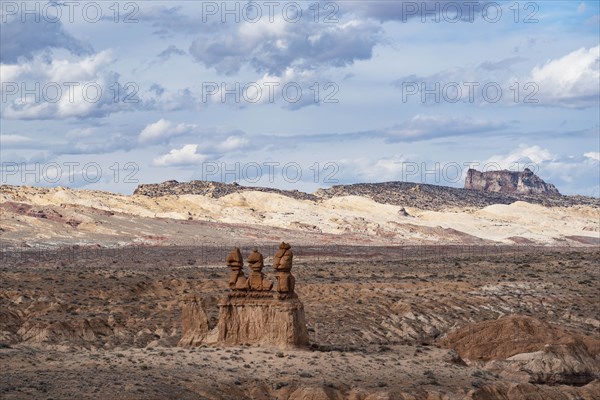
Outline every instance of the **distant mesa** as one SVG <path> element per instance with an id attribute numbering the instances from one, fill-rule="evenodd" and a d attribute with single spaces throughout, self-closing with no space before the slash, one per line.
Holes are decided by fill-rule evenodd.
<path id="1" fill-rule="evenodd" d="M 575 205 L 583 205 L 600 206 L 599 198 L 576 195 L 562 195 L 553 184 L 547 183 L 529 169 L 518 172 L 505 170 L 482 172 L 469 168 L 463 188 L 451 187 L 431 184 L 396 181 L 371 183 L 361 183 L 334 185 L 329 188 L 321 188 L 310 194 L 296 190 L 287 190 L 265 187 L 256 187 L 230 183 L 194 180 L 189 182 L 168 181 L 155 184 L 141 184 L 134 190 L 134 195 L 151 197 L 193 195 L 199 195 L 217 199 L 229 195 L 256 191 L 284 196 L 298 200 L 319 203 L 333 198 L 349 196 L 359 196 L 368 198 L 378 203 L 405 207 L 404 211 L 400 211 L 398 215 L 406 217 L 411 208 L 424 210 L 441 211 L 456 207 L 466 207 L 481 208 L 497 204 L 508 205 L 519 201 L 551 207 L 567 207 Z"/>
<path id="2" fill-rule="evenodd" d="M 477 190 L 489 192 L 511 194 L 540 194 L 561 196 L 556 187 L 552 184 L 547 183 L 535 174 L 530 169 L 526 168 L 522 172 L 505 170 L 482 172 L 472 169 L 468 170 L 464 188 L 472 190 Z"/>

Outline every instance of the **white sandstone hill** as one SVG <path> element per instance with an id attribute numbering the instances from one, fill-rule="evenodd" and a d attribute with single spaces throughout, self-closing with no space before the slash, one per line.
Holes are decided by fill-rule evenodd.
<path id="1" fill-rule="evenodd" d="M 119 245 L 140 244 L 182 244 L 221 243 L 225 240 L 264 242 L 279 242 L 282 235 L 297 243 L 384 244 L 388 245 L 428 243 L 472 243 L 574 245 L 597 245 L 600 241 L 600 207 L 596 201 L 548 206 L 521 201 L 510 204 L 495 204 L 479 207 L 457 203 L 435 210 L 410 206 L 415 203 L 384 204 L 366 196 L 337 194 L 327 197 L 311 198 L 293 197 L 280 193 L 245 189 L 220 196 L 194 194 L 162 195 L 154 197 L 140 194 L 124 195 L 98 191 L 18 186 L 2 186 L 0 197 L 0 228 L 2 245 L 43 245 L 85 244 Z"/>

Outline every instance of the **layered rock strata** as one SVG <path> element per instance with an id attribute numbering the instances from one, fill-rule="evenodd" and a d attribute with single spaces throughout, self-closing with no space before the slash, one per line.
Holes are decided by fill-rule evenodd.
<path id="1" fill-rule="evenodd" d="M 277 278 L 277 292 L 272 292 L 273 282 L 263 274 L 264 260 L 263 255 L 255 248 L 248 258 L 251 271 L 248 277 L 243 272 L 243 258 L 239 248 L 234 248 L 226 258 L 227 266 L 231 269 L 228 282 L 230 292 L 219 301 L 219 319 L 215 330 L 209 331 L 207 316 L 201 301 L 193 295 L 183 299 L 182 323 L 183 336 L 179 343 L 180 346 L 197 346 L 201 344 L 219 343 L 225 345 L 234 345 L 249 344 L 285 348 L 306 347 L 309 342 L 303 305 L 294 291 L 296 278 L 291 274 L 293 253 L 289 244 L 282 242 L 275 256 L 273 265 Z"/>

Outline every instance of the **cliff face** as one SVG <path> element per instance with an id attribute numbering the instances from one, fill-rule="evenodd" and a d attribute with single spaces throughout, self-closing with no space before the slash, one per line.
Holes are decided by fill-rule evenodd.
<path id="1" fill-rule="evenodd" d="M 530 170 L 526 168 L 523 172 L 510 171 L 506 170 L 498 171 L 480 172 L 473 169 L 468 170 L 464 188 L 466 189 L 477 190 L 488 192 L 503 193 L 559 195 L 561 195 L 554 185 L 545 182 Z"/>
<path id="2" fill-rule="evenodd" d="M 182 337 L 178 344 L 181 347 L 192 347 L 199 346 L 205 340 L 209 333 L 208 321 L 201 298 L 194 295 L 190 295 L 181 300 L 182 306 Z"/>
<path id="3" fill-rule="evenodd" d="M 290 298 L 282 300 L 271 297 L 258 298 L 230 296 L 220 302 L 220 315 L 218 325 L 218 341 L 225 345 L 254 344 L 272 346 L 283 348 L 305 347 L 309 343 L 303 304 L 298 298 Z"/>

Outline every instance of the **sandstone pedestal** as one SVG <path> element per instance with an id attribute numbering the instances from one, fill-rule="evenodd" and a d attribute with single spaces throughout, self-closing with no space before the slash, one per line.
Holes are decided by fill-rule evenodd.
<path id="1" fill-rule="evenodd" d="M 272 293 L 267 292 L 259 294 L 245 295 L 231 294 L 219 302 L 220 314 L 218 325 L 218 342 L 227 345 L 252 344 L 284 348 L 303 347 L 308 345 L 308 334 L 305 321 L 304 308 L 302 303 L 295 295 L 282 300 L 274 297 Z"/>
<path id="2" fill-rule="evenodd" d="M 182 308 L 182 337 L 178 344 L 181 347 L 195 347 L 205 342 L 209 332 L 208 319 L 204 309 L 204 305 L 201 298 L 194 295 L 188 295 L 180 301 Z"/>

